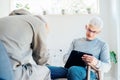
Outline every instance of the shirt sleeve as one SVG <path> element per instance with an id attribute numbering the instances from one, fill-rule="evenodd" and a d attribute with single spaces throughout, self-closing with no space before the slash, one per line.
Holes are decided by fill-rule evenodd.
<path id="1" fill-rule="evenodd" d="M 101 50 L 101 51 L 98 63 L 96 66 L 98 68 L 103 72 L 108 72 L 109 71 L 111 67 L 110 58 L 109 48 L 108 44 L 104 44 Z"/>

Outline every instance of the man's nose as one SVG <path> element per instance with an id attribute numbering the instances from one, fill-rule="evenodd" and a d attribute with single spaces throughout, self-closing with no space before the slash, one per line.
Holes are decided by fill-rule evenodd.
<path id="1" fill-rule="evenodd" d="M 95 34 L 92 32 L 90 32 L 89 35 L 92 36 Z"/>

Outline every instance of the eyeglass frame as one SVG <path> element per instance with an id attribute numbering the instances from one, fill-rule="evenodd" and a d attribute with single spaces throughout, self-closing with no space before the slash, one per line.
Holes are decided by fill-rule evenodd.
<path id="1" fill-rule="evenodd" d="M 93 31 L 89 28 L 87 27 L 90 25 L 86 25 L 86 30 L 91 33 L 96 34 L 100 33 L 100 31 Z"/>

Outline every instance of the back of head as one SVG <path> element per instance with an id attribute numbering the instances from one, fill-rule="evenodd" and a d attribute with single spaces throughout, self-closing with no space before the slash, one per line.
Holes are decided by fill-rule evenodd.
<path id="1" fill-rule="evenodd" d="M 13 10 L 9 15 L 9 16 L 20 15 L 27 15 L 32 16 L 39 19 L 41 21 L 45 24 L 46 24 L 47 27 L 47 23 L 46 20 L 43 16 L 39 15 L 34 15 L 32 14 L 28 11 L 24 9 L 15 9 L 17 10 Z"/>
<path id="2" fill-rule="evenodd" d="M 103 28 L 103 22 L 101 18 L 97 16 L 92 17 L 89 21 L 89 24 L 95 27 L 97 27 L 101 29 Z"/>
<path id="3" fill-rule="evenodd" d="M 9 16 L 16 15 L 32 15 L 30 12 L 24 9 L 16 9 L 18 10 L 13 10 L 9 15 Z"/>
<path id="4" fill-rule="evenodd" d="M 17 10 L 13 10 L 9 15 L 9 16 L 20 15 L 31 15 L 38 18 L 40 20 L 44 23 L 46 24 L 47 23 L 44 17 L 40 15 L 34 15 L 32 14 L 28 11 L 24 9 L 15 9 Z"/>

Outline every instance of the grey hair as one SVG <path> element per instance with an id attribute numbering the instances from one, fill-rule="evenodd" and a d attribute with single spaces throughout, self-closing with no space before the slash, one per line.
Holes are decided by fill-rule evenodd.
<path id="1" fill-rule="evenodd" d="M 90 24 L 101 29 L 103 28 L 103 21 L 100 17 L 96 16 L 92 17 L 89 21 L 89 25 Z"/>
<path id="2" fill-rule="evenodd" d="M 9 16 L 16 15 L 32 15 L 30 12 L 24 9 L 15 9 L 17 10 L 13 10 L 9 15 Z"/>

